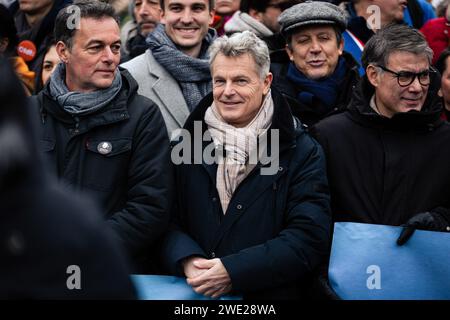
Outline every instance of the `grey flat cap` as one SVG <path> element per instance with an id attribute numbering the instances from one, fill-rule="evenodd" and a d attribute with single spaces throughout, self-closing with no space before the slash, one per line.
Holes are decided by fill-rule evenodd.
<path id="1" fill-rule="evenodd" d="M 299 27 L 310 25 L 330 24 L 335 25 L 343 32 L 346 28 L 346 16 L 344 11 L 337 6 L 327 2 L 315 1 L 306 1 L 306 2 L 295 5 L 287 9 L 279 16 L 278 21 L 281 27 L 281 33 L 285 35 L 288 32 Z"/>

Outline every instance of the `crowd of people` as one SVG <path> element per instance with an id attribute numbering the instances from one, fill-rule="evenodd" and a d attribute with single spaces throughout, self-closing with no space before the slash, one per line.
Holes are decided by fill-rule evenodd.
<path id="1" fill-rule="evenodd" d="M 0 0 L 0 210 L 3 214 L 1 238 L 0 298 L 108 298 L 131 299 L 136 296 L 128 275 L 132 273 L 183 276 L 195 292 L 214 298 L 234 293 L 246 299 L 339 299 L 326 280 L 334 222 L 357 222 L 404 227 L 396 242 L 403 246 L 417 229 L 450 232 L 450 150 L 450 88 L 449 47 L 450 1 L 400 0 L 303 1 L 299 0 L 143 0 L 114 1 L 80 0 Z M 85 270 L 82 292 L 67 289 L 66 268 L 74 264 Z M 28 274 L 29 261 L 40 263 Z"/>

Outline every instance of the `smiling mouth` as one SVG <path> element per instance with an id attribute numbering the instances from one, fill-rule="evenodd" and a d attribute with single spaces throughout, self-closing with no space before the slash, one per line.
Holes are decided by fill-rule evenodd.
<path id="1" fill-rule="evenodd" d="M 234 106 L 239 104 L 242 102 L 238 102 L 224 101 L 219 101 L 223 104 L 229 106 Z"/>
<path id="2" fill-rule="evenodd" d="M 181 33 L 186 34 L 192 34 L 196 32 L 197 32 L 198 28 L 176 28 L 174 29 Z"/>

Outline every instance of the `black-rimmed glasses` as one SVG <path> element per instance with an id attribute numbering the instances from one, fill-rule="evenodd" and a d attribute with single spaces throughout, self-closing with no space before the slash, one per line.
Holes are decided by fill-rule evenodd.
<path id="1" fill-rule="evenodd" d="M 416 73 L 408 71 L 404 71 L 396 72 L 389 69 L 383 66 L 379 65 L 377 66 L 381 68 L 381 69 L 394 75 L 397 79 L 399 86 L 404 87 L 411 85 L 414 81 L 416 77 L 418 78 L 419 82 L 422 86 L 427 86 L 430 84 L 431 74 L 432 73 L 436 72 L 432 69 L 425 70 L 419 73 Z"/>

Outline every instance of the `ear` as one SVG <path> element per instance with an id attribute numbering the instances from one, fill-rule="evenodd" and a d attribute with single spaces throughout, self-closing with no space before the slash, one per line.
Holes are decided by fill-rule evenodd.
<path id="1" fill-rule="evenodd" d="M 56 51 L 60 59 L 63 63 L 67 63 L 69 60 L 70 51 L 69 49 L 64 42 L 60 41 L 59 40 L 56 44 Z"/>
<path id="2" fill-rule="evenodd" d="M 210 9 L 209 16 L 209 26 L 211 26 L 214 21 L 215 14 L 215 10 L 213 8 L 211 11 Z"/>
<path id="3" fill-rule="evenodd" d="M 342 55 L 342 54 L 344 50 L 344 40 L 343 37 L 338 45 L 338 48 L 339 56 Z"/>
<path id="4" fill-rule="evenodd" d="M 442 89 L 441 88 L 437 91 L 439 92 L 437 93 L 439 97 L 443 97 Z"/>
<path id="5" fill-rule="evenodd" d="M 164 11 L 161 7 L 160 16 L 160 23 L 162 24 L 166 24 L 165 15 L 165 9 Z"/>
<path id="6" fill-rule="evenodd" d="M 285 49 L 289 57 L 290 61 L 294 61 L 293 52 L 293 51 L 287 43 L 285 46 Z"/>
<path id="7" fill-rule="evenodd" d="M 256 20 L 260 22 L 262 21 L 262 13 L 257 11 L 258 10 L 253 9 L 249 9 L 249 14 L 248 12 L 249 16 L 250 16 Z"/>
<path id="8" fill-rule="evenodd" d="M 263 94 L 265 95 L 269 92 L 273 78 L 273 74 L 269 72 L 266 76 L 264 80 L 264 85 Z"/>
<path id="9" fill-rule="evenodd" d="M 371 65 L 368 65 L 366 69 L 366 74 L 369 81 L 374 87 L 378 87 L 380 83 L 379 74 L 375 66 Z"/>
<path id="10" fill-rule="evenodd" d="M 7 50 L 9 43 L 9 39 L 6 37 L 2 38 L 0 38 L 0 54 L 5 52 Z"/>

